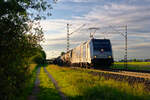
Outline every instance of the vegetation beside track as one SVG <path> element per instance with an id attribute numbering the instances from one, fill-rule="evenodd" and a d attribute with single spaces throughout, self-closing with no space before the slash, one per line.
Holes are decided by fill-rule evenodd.
<path id="1" fill-rule="evenodd" d="M 26 80 L 25 84 L 26 84 L 24 88 L 23 86 L 23 91 L 22 94 L 21 92 L 19 96 L 14 99 L 19 100 L 27 100 L 27 99 L 30 93 L 31 95 L 32 91 L 32 90 L 35 84 L 34 84 L 36 77 L 37 68 L 40 67 L 36 64 L 30 64 L 30 71 L 29 69 L 30 73 L 30 77 L 29 75 L 30 79 Z"/>
<path id="2" fill-rule="evenodd" d="M 91 74 L 88 73 L 89 71 L 85 69 L 76 69 L 61 67 L 59 67 L 55 65 L 49 65 L 47 68 L 48 72 L 53 76 L 58 83 L 58 84 L 61 88 L 61 91 L 71 100 L 149 100 L 150 97 L 150 93 L 144 90 L 144 85 L 142 84 L 135 84 L 132 86 L 128 84 L 128 83 L 124 81 L 122 82 L 116 81 L 111 79 L 107 80 L 103 77 L 95 76 Z"/>
<path id="3" fill-rule="evenodd" d="M 40 87 L 39 85 L 40 91 L 37 96 L 38 98 L 38 100 L 61 100 L 61 99 L 54 85 L 48 76 L 45 72 L 43 67 L 41 67 L 41 70 L 39 75 L 38 75 L 40 82 Z"/>
<path id="4" fill-rule="evenodd" d="M 149 71 L 150 71 L 150 62 L 128 62 L 127 64 L 127 68 L 125 68 L 124 63 L 125 62 L 115 62 L 113 66 L 111 66 L 111 68 L 118 69 L 122 69 L 135 70 Z"/>
<path id="5" fill-rule="evenodd" d="M 150 65 L 150 62 L 128 62 L 129 65 Z M 124 64 L 124 62 L 116 62 L 113 64 Z"/>

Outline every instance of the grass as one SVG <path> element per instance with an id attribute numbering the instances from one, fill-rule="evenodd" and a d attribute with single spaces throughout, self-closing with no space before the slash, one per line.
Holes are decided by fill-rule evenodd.
<path id="1" fill-rule="evenodd" d="M 112 80 L 107 80 L 103 77 L 95 76 L 91 74 L 88 73 L 88 70 L 84 69 L 74 69 L 62 67 L 59 67 L 55 65 L 49 65 L 47 68 L 48 72 L 55 78 L 61 88 L 61 90 L 69 99 L 70 100 L 149 100 L 150 96 L 150 93 L 144 90 L 144 85 L 142 84 L 135 84 L 131 86 L 126 82 L 125 81 L 123 82 L 116 81 L 111 79 Z"/>
<path id="2" fill-rule="evenodd" d="M 40 82 L 40 91 L 37 96 L 38 98 L 38 100 L 61 100 L 61 99 L 56 89 L 55 88 L 55 87 L 51 81 L 48 76 L 45 72 L 43 67 L 41 67 L 40 74 L 38 75 Z"/>
<path id="3" fill-rule="evenodd" d="M 150 62 L 128 62 L 127 65 L 128 63 L 127 69 L 134 70 L 149 70 L 150 72 Z M 115 62 L 113 66 L 111 67 L 113 68 L 117 68 L 124 69 L 125 67 L 124 66 L 124 62 Z"/>
<path id="4" fill-rule="evenodd" d="M 128 62 L 129 65 L 150 65 L 150 62 Z M 115 64 L 124 64 L 124 62 L 115 62 Z"/>
<path id="5" fill-rule="evenodd" d="M 27 80 L 25 84 L 26 84 L 26 87 L 21 87 L 24 88 L 23 91 L 20 96 L 16 97 L 16 100 L 27 100 L 27 98 L 32 92 L 33 86 L 34 88 L 34 83 L 36 78 L 36 74 L 37 68 L 38 67 L 37 64 L 31 64 L 29 70 L 30 68 L 29 72 L 30 74 L 29 78 L 30 76 L 29 80 Z"/>
<path id="6" fill-rule="evenodd" d="M 37 66 L 38 68 L 37 64 L 30 64 L 30 66 L 28 70 L 31 74 L 35 69 Z"/>

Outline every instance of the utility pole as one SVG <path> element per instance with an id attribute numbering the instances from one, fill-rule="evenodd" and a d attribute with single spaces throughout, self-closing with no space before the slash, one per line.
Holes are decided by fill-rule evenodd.
<path id="1" fill-rule="evenodd" d="M 128 56 L 127 47 L 128 46 L 127 39 L 128 39 L 127 36 L 127 25 L 125 25 L 125 54 L 124 61 L 125 59 L 124 63 L 125 62 L 124 66 L 125 64 L 125 68 L 127 68 L 128 58 L 127 60 Z"/>
<path id="2" fill-rule="evenodd" d="M 69 40 L 69 24 L 67 24 L 67 51 L 69 51 L 69 45 L 70 47 Z"/>
<path id="3" fill-rule="evenodd" d="M 123 25 L 125 26 L 117 26 L 120 27 L 124 27 L 125 29 L 125 33 L 119 32 L 119 31 L 115 29 L 111 26 L 110 27 L 118 33 L 120 33 L 125 39 L 125 47 L 124 51 L 125 49 L 124 60 L 124 67 L 127 68 L 128 63 L 127 65 L 128 61 L 128 52 L 127 47 L 128 49 L 128 42 L 127 44 L 128 39 L 127 35 L 128 37 L 127 32 L 127 25 Z"/>
<path id="4" fill-rule="evenodd" d="M 67 53 L 69 51 L 70 45 L 70 35 L 71 35 L 79 30 L 83 27 L 86 25 L 84 24 L 72 32 L 70 34 L 70 32 L 69 28 L 70 24 L 67 24 Z"/>

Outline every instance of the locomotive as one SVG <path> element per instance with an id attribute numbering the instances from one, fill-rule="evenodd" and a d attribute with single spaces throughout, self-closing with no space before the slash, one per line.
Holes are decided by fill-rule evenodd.
<path id="1" fill-rule="evenodd" d="M 112 65 L 114 61 L 113 58 L 112 48 L 111 43 L 109 39 L 97 39 L 93 38 L 89 40 L 88 41 L 83 43 L 75 48 L 69 51 L 55 59 L 55 63 L 59 64 L 60 65 L 70 65 L 82 67 L 89 67 L 100 68 L 104 68 L 108 67 Z"/>

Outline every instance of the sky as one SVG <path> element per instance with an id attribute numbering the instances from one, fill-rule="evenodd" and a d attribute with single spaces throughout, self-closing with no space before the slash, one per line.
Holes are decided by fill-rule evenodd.
<path id="1" fill-rule="evenodd" d="M 124 56 L 124 47 L 125 39 L 123 35 L 121 34 L 125 34 L 125 27 L 123 26 L 127 25 L 128 41 L 128 59 L 137 58 L 139 59 L 150 58 L 150 0 L 58 0 L 56 4 L 52 4 L 53 8 L 51 12 L 53 16 L 51 16 L 45 20 L 41 20 L 41 26 L 43 27 L 45 38 L 45 42 L 42 43 L 42 46 L 46 53 L 48 59 L 53 58 L 59 56 L 61 52 L 66 52 L 67 23 L 70 24 L 69 29 L 70 29 L 70 33 L 77 29 L 84 24 L 86 25 L 76 32 L 73 33 L 70 37 L 70 49 L 74 48 L 84 42 L 90 39 L 89 36 L 90 32 L 92 32 L 95 30 L 89 30 L 89 28 L 95 27 L 99 28 L 94 35 L 94 38 L 99 38 L 101 39 L 106 38 L 111 40 L 114 58 L 117 60 L 122 59 Z"/>

